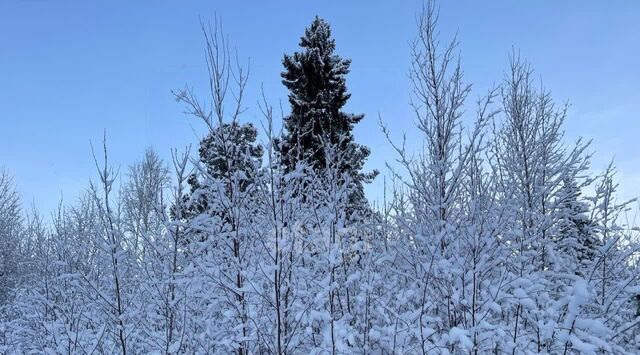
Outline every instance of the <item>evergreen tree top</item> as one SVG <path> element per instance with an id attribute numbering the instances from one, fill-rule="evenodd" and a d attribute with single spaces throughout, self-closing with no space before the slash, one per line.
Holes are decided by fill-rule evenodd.
<path id="1" fill-rule="evenodd" d="M 283 83 L 291 92 L 289 99 L 292 108 L 309 105 L 318 108 L 330 109 L 332 115 L 337 115 L 339 110 L 351 96 L 347 93 L 345 76 L 349 73 L 349 68 L 351 61 L 334 54 L 335 46 L 335 41 L 331 36 L 331 29 L 329 24 L 323 19 L 316 16 L 311 25 L 305 29 L 305 33 L 299 43 L 303 51 L 298 51 L 291 55 L 284 55 L 283 63 L 285 70 L 281 75 L 283 79 Z M 354 123 L 362 117 L 353 117 Z"/>
<path id="2" fill-rule="evenodd" d="M 323 19 L 316 16 L 310 26 L 306 28 L 299 42 L 300 50 L 290 55 L 285 54 L 283 60 L 284 70 L 281 75 L 283 83 L 290 92 L 288 97 L 292 112 L 284 119 L 284 131 L 280 152 L 283 156 L 283 161 L 288 171 L 293 171 L 299 161 L 305 161 L 318 171 L 325 168 L 335 160 L 340 173 L 346 173 L 351 177 L 350 198 L 353 207 L 365 205 L 366 200 L 364 196 L 363 184 L 371 181 L 377 173 L 362 173 L 365 161 L 370 152 L 368 148 L 355 142 L 352 131 L 355 124 L 362 120 L 364 115 L 344 112 L 342 109 L 350 97 L 345 83 L 351 61 L 334 53 L 336 47 L 329 24 Z M 335 157 L 327 158 L 327 146 L 334 148 Z"/>
<path id="3" fill-rule="evenodd" d="M 305 29 L 305 34 L 300 40 L 299 46 L 303 48 L 315 48 L 320 50 L 320 53 L 327 54 L 327 55 L 332 54 L 335 49 L 335 41 L 331 36 L 331 27 L 325 20 L 317 16 L 316 16 L 311 25 Z"/>

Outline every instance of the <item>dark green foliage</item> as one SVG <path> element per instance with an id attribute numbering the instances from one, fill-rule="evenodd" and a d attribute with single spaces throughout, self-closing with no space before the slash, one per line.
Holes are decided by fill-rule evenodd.
<path id="1" fill-rule="evenodd" d="M 256 144 L 257 130 L 251 123 L 241 125 L 236 121 L 229 123 L 223 123 L 210 132 L 200 143 L 199 155 L 202 171 L 198 171 L 190 176 L 188 180 L 191 192 L 189 207 L 186 216 L 194 217 L 199 214 L 207 212 L 211 213 L 210 206 L 207 196 L 199 191 L 207 184 L 225 184 L 225 194 L 231 193 L 232 185 L 237 186 L 242 194 L 246 189 L 254 181 L 263 152 L 262 146 Z"/>
<path id="2" fill-rule="evenodd" d="M 285 54 L 283 61 L 285 70 L 282 74 L 283 84 L 291 91 L 288 97 L 292 112 L 284 121 L 285 133 L 279 146 L 287 172 L 295 169 L 296 164 L 304 160 L 317 171 L 327 168 L 327 164 L 337 161 L 339 172 L 349 174 L 352 185 L 350 198 L 353 204 L 365 203 L 363 185 L 372 180 L 378 172 L 362 173 L 363 165 L 370 152 L 368 148 L 355 143 L 352 131 L 355 124 L 362 120 L 364 116 L 345 113 L 341 110 L 350 97 L 346 85 L 346 76 L 349 72 L 350 61 L 335 54 L 335 42 L 331 35 L 330 25 L 322 19 L 316 17 L 299 42 L 301 50 L 290 56 Z M 334 147 L 336 156 L 327 158 L 326 146 Z"/>

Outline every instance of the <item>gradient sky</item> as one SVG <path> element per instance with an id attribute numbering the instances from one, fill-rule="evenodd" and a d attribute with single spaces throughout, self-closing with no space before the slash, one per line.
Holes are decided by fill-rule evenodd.
<path id="1" fill-rule="evenodd" d="M 174 100 L 169 90 L 191 85 L 205 97 L 206 74 L 199 20 L 213 20 L 217 13 L 241 58 L 251 58 L 251 73 L 243 121 L 260 122 L 260 112 L 255 108 L 261 84 L 273 106 L 286 105 L 286 92 L 280 81 L 282 54 L 293 52 L 303 31 L 316 14 L 331 22 L 339 54 L 354 60 L 347 81 L 352 96 L 347 111 L 367 114 L 356 130 L 356 139 L 373 150 L 367 166 L 384 171 L 384 162 L 394 158 L 377 125 L 378 113 L 397 135 L 404 130 L 416 145 L 415 118 L 408 107 L 410 86 L 407 76 L 409 61 L 409 41 L 416 35 L 415 14 L 421 7 L 421 1 L 101 1 L 5 0 L 0 2 L 0 163 L 13 173 L 26 205 L 32 202 L 47 215 L 63 195 L 65 202 L 73 201 L 96 175 L 89 143 L 99 144 L 106 128 L 111 162 L 122 169 L 141 157 L 146 146 L 152 146 L 167 159 L 171 148 L 195 144 L 205 130 L 201 123 L 184 115 L 182 106 Z M 526 57 L 558 102 L 572 103 L 566 127 L 567 139 L 593 138 L 593 168 L 598 171 L 615 155 L 624 198 L 640 194 L 640 121 L 637 116 L 640 111 L 640 3 L 636 1 L 548 1 L 454 1 L 441 3 L 440 29 L 445 40 L 457 31 L 466 79 L 474 84 L 470 104 L 491 85 L 502 80 L 513 47 Z M 370 196 L 377 198 L 382 185 L 382 178 L 367 189 Z"/>

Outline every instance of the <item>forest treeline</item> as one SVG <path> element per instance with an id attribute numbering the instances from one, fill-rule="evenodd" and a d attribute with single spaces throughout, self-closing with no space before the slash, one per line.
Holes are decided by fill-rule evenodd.
<path id="1" fill-rule="evenodd" d="M 171 161 L 164 161 L 151 149 L 139 161 L 119 173 L 109 163 L 107 144 L 91 146 L 98 176 L 75 203 L 60 206 L 47 223 L 37 211 L 25 211 L 10 172 L 0 171 L 0 353 L 15 354 L 416 354 L 634 354 L 640 350 L 639 234 L 628 217 L 633 201 L 619 202 L 613 165 L 598 174 L 591 173 L 588 141 L 567 142 L 563 129 L 568 106 L 556 103 L 549 92 L 536 81 L 528 63 L 515 52 L 498 85 L 478 95 L 464 78 L 457 41 L 439 37 L 436 6 L 430 1 L 418 16 L 416 37 L 410 48 L 411 109 L 422 140 L 417 151 L 408 151 L 406 139 L 396 140 L 381 119 L 380 127 L 396 154 L 387 170 L 383 204 L 375 205 L 368 202 L 363 189 L 379 172 L 363 170 L 370 149 L 355 142 L 352 128 L 366 117 L 343 110 L 350 96 L 345 83 L 351 62 L 337 54 L 329 23 L 316 17 L 300 39 L 298 52 L 283 57 L 282 81 L 288 90 L 289 114 L 276 118 L 264 94 L 258 106 L 264 117 L 262 127 L 243 122 L 247 69 L 239 65 L 219 24 L 203 25 L 209 93 L 204 101 L 189 87 L 174 92 L 175 99 L 207 129 L 196 150 L 173 150 Z M 265 141 L 258 143 L 259 129 L 264 129 Z"/>

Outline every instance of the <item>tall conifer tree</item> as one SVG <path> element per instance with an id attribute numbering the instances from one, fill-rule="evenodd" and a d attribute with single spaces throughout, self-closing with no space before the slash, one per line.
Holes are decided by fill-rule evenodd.
<path id="1" fill-rule="evenodd" d="M 335 41 L 332 37 L 330 25 L 323 19 L 316 17 L 301 39 L 299 45 L 302 49 L 291 55 L 285 55 L 283 61 L 285 70 L 282 74 L 283 84 L 290 90 L 289 99 L 291 112 L 284 122 L 285 132 L 282 140 L 281 149 L 285 166 L 288 171 L 294 170 L 297 163 L 305 159 L 316 170 L 324 169 L 327 164 L 327 145 L 333 147 L 335 156 L 330 159 L 339 159 L 338 168 L 341 173 L 347 173 L 351 180 L 350 202 L 353 207 L 365 202 L 363 188 L 363 184 L 372 180 L 378 172 L 362 173 L 363 165 L 370 152 L 367 147 L 355 143 L 352 131 L 355 124 L 362 120 L 364 115 L 345 113 L 342 109 L 350 97 L 346 85 L 346 79 L 351 61 L 335 54 Z"/>

